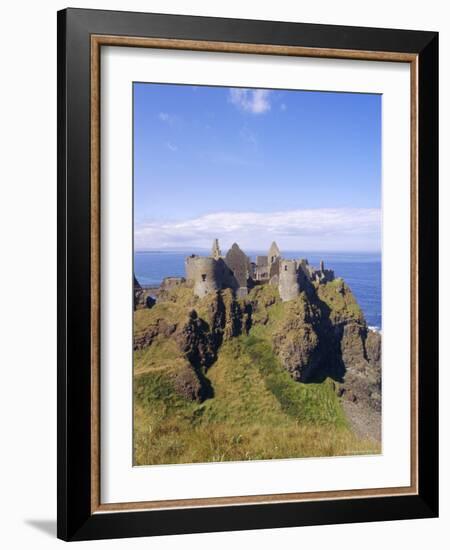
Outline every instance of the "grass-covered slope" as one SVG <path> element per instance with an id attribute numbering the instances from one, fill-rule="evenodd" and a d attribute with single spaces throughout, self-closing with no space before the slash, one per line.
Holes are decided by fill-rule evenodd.
<path id="1" fill-rule="evenodd" d="M 284 362 L 282 351 L 300 346 L 299 357 L 308 356 L 310 343 L 314 347 L 314 323 L 320 323 L 321 311 L 303 295 L 293 302 L 281 303 L 276 288 L 267 285 L 253 289 L 246 301 L 234 302 L 227 290 L 219 300 L 209 296 L 202 300 L 195 299 L 190 288 L 181 288 L 171 293 L 151 309 L 135 311 L 135 342 L 141 342 L 134 353 L 134 461 L 136 465 L 327 456 L 380 452 L 379 444 L 373 441 L 357 439 L 349 427 L 338 395 L 336 382 L 327 377 L 321 383 L 305 383 L 297 381 Z M 193 347 L 209 350 L 196 355 L 191 353 Z M 302 334 L 298 344 L 290 332 Z M 336 298 L 342 310 L 342 294 Z M 244 322 L 246 317 L 251 316 L 251 323 Z M 329 289 L 334 300 L 334 289 Z M 306 352 L 301 346 L 306 342 Z"/>
<path id="2" fill-rule="evenodd" d="M 372 442 L 357 439 L 349 429 L 331 380 L 318 384 L 303 384 L 295 381 L 281 368 L 267 342 L 252 336 L 242 336 L 224 344 L 220 351 L 218 360 L 207 372 L 214 389 L 214 397 L 201 403 L 185 399 L 174 392 L 169 374 L 162 371 L 148 372 L 135 378 L 135 464 L 161 464 L 322 456 L 331 456 L 360 453 L 379 452 L 378 445 Z"/>

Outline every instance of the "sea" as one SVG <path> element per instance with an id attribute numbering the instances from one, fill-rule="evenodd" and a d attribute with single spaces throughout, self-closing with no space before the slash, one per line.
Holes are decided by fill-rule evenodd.
<path id="1" fill-rule="evenodd" d="M 318 253 L 295 251 L 283 252 L 283 258 L 290 259 L 307 258 L 311 265 L 318 267 L 321 260 L 325 262 L 325 268 L 329 268 L 334 270 L 336 277 L 342 277 L 351 289 L 364 313 L 368 326 L 374 330 L 381 331 L 382 325 L 381 302 L 381 255 L 373 253 L 322 252 Z M 136 251 L 134 255 L 134 273 L 142 286 L 158 286 L 165 276 L 184 276 L 184 260 L 192 251 L 161 252 L 149 251 Z M 253 261 L 256 255 L 264 255 L 268 252 L 256 251 L 246 252 Z"/>

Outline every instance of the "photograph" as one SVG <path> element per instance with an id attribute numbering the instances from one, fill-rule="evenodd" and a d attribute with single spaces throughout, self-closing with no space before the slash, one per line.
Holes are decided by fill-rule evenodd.
<path id="1" fill-rule="evenodd" d="M 392 3 L 376 18 L 369 12 L 358 22 L 352 11 L 331 5 L 326 22 L 320 14 L 244 12 L 219 13 L 206 4 L 195 13 L 173 13 L 73 8 L 57 11 L 57 320 L 57 538 L 70 541 L 174 536 L 265 531 L 296 531 L 317 545 L 316 529 L 371 529 L 369 524 L 439 517 L 439 394 L 438 175 L 439 33 L 431 17 L 393 19 Z M 41 245 L 19 249 L 40 258 L 33 265 L 45 265 Z M 364 536 L 377 548 L 393 536 Z M 38 201 L 23 201 L 23 187 L 14 186 L 25 208 L 35 209 Z M 48 449 L 54 451 L 50 431 L 46 429 Z M 45 190 L 31 177 L 37 195 Z M 10 225 L 14 229 L 23 217 L 15 215 Z M 38 148 L 54 141 L 46 138 L 37 142 Z M 45 283 L 54 293 L 55 285 L 45 276 Z M 36 307 L 37 316 L 52 309 Z"/>
<path id="2" fill-rule="evenodd" d="M 382 453 L 382 94 L 285 89 L 269 89 L 143 82 L 134 81 L 133 85 L 133 276 L 129 286 L 133 296 L 133 466 L 375 455 Z"/>

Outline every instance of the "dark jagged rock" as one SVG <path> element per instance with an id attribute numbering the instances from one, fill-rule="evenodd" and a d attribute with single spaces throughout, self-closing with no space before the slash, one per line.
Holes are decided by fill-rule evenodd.
<path id="1" fill-rule="evenodd" d="M 342 331 L 340 342 L 342 360 L 346 368 L 362 366 L 367 362 L 366 360 L 364 343 L 367 335 L 367 328 L 359 323 L 353 321 L 349 321 L 341 325 Z"/>
<path id="2" fill-rule="evenodd" d="M 195 310 L 190 312 L 188 321 L 176 337 L 180 349 L 195 368 L 201 367 L 208 369 L 217 358 L 217 352 L 224 340 L 238 336 L 249 322 L 248 311 L 246 318 L 240 305 L 234 298 L 230 291 L 218 292 L 205 298 L 206 314 L 202 319 Z"/>
<path id="3" fill-rule="evenodd" d="M 253 312 L 252 304 L 248 303 L 246 303 L 244 308 L 243 321 L 242 320 L 243 331 L 247 334 L 248 334 L 252 326 L 253 320 L 252 316 Z"/>
<path id="4" fill-rule="evenodd" d="M 143 293 L 143 289 L 138 281 L 134 275 L 134 282 L 133 286 L 134 296 L 134 309 L 135 311 L 141 299 Z"/>
<path id="5" fill-rule="evenodd" d="M 211 337 L 209 325 L 203 319 L 199 318 L 195 311 L 191 311 L 188 322 L 184 325 L 181 331 L 175 336 L 180 350 L 188 360 L 193 367 L 198 370 L 202 367 L 207 368 L 215 361 L 217 349 Z"/>
<path id="6" fill-rule="evenodd" d="M 345 373 L 343 382 L 340 391 L 342 396 L 354 402 L 364 402 L 376 410 L 381 410 L 381 390 L 380 339 L 379 335 L 370 331 L 364 326 L 358 325 L 354 322 L 344 326 L 343 336 L 341 341 L 342 357 L 345 368 Z"/>
<path id="7" fill-rule="evenodd" d="M 238 336 L 242 329 L 242 319 L 243 315 L 239 305 L 229 292 L 224 298 L 223 293 L 219 291 L 206 299 L 206 319 L 200 318 L 196 310 L 190 310 L 188 317 L 188 321 L 176 335 L 176 340 L 180 350 L 189 362 L 192 371 L 190 375 L 184 373 L 176 378 L 175 390 L 185 397 L 198 400 L 202 400 L 212 396 L 213 391 L 209 382 L 203 374 L 216 361 L 218 351 L 224 339 Z"/>
<path id="8" fill-rule="evenodd" d="M 344 378 L 339 390 L 339 395 L 354 402 L 365 403 L 377 411 L 381 411 L 381 369 L 379 364 L 374 364 L 364 359 L 356 356 L 353 362 L 348 360 L 344 362 L 345 368 Z"/>
<path id="9" fill-rule="evenodd" d="M 173 373 L 171 377 L 174 390 L 180 395 L 187 399 L 202 402 L 206 399 L 212 397 L 212 390 L 211 386 L 201 374 L 189 365 L 187 365 Z"/>
<path id="10" fill-rule="evenodd" d="M 241 334 L 243 325 L 243 313 L 239 303 L 235 300 L 232 299 L 227 302 L 226 308 L 226 316 L 223 335 L 225 340 L 235 337 Z"/>
<path id="11" fill-rule="evenodd" d="M 369 330 L 367 336 L 365 344 L 367 357 L 370 363 L 376 367 L 380 367 L 381 359 L 381 337 L 379 333 L 374 331 Z"/>
<path id="12" fill-rule="evenodd" d="M 134 339 L 134 350 L 140 350 L 145 348 L 151 345 L 155 339 L 159 336 L 169 337 L 177 330 L 177 325 L 173 323 L 169 323 L 163 319 L 157 319 L 155 323 L 151 324 L 147 329 L 138 335 Z"/>
<path id="13" fill-rule="evenodd" d="M 296 381 L 305 381 L 320 365 L 320 338 L 316 330 L 320 320 L 320 312 L 309 303 L 302 294 L 299 299 L 288 303 L 286 309 L 284 317 L 280 323 L 279 328 L 272 336 L 273 347 L 285 367 Z"/>

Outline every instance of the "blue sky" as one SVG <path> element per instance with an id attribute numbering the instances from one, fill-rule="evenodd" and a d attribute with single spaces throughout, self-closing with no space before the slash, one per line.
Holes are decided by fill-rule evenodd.
<path id="1" fill-rule="evenodd" d="M 333 93 L 134 83 L 134 159 L 135 249 L 209 248 L 212 238 L 218 237 L 225 249 L 235 241 L 252 250 L 264 249 L 275 239 L 283 250 L 376 251 L 380 249 L 381 221 L 381 96 L 372 94 Z"/>

